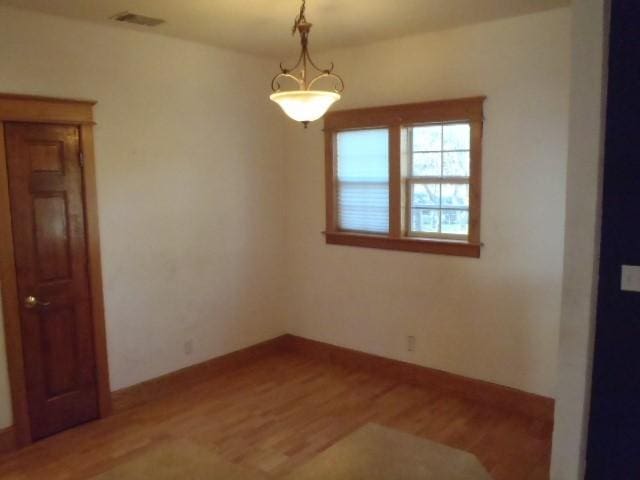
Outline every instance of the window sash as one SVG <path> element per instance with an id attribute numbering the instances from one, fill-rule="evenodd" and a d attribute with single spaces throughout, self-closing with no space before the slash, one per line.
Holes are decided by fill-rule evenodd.
<path id="1" fill-rule="evenodd" d="M 449 239 L 461 241 L 469 241 L 471 225 L 468 225 L 467 234 L 459 234 L 442 232 L 443 226 L 443 213 L 449 211 L 458 211 L 467 212 L 470 221 L 472 188 L 470 176 L 462 175 L 454 176 L 444 175 L 444 155 L 450 153 L 469 153 L 469 167 L 471 171 L 472 126 L 470 121 L 456 121 L 450 122 L 438 121 L 436 122 L 418 123 L 405 126 L 407 143 L 406 147 L 407 151 L 407 176 L 405 180 L 405 195 L 407 199 L 404 212 L 405 224 L 405 235 L 411 237 L 443 239 Z M 469 195 L 467 207 L 449 206 L 442 206 L 442 196 L 437 206 L 417 206 L 413 204 L 414 196 L 414 188 L 417 185 L 464 185 L 468 186 Z M 445 149 L 445 143 L 444 130 L 446 125 L 464 124 L 469 125 L 469 148 L 459 149 Z M 438 127 L 440 131 L 440 148 L 428 149 L 415 149 L 414 130 L 421 127 Z M 440 156 L 440 175 L 414 175 L 416 154 L 435 154 Z M 437 211 L 439 216 L 438 223 L 439 232 L 425 232 L 414 229 L 413 214 L 417 211 L 425 211 L 423 210 Z"/>
<path id="2" fill-rule="evenodd" d="M 366 155 L 360 158 L 360 153 L 355 157 L 359 162 L 353 163 L 354 157 L 346 153 L 351 151 L 352 145 L 345 144 L 345 154 L 344 161 L 349 162 L 350 166 L 343 170 L 344 177 L 340 177 L 340 156 L 338 136 L 342 133 L 349 133 L 349 131 L 336 132 L 335 149 L 335 226 L 339 231 L 377 235 L 389 235 L 390 227 L 390 216 L 389 207 L 391 186 L 389 174 L 390 154 L 390 133 L 387 127 L 350 130 L 357 136 L 366 132 L 376 135 L 386 132 L 386 150 L 379 151 L 374 149 L 369 152 L 373 157 Z M 384 159 L 385 169 L 370 171 L 371 165 L 361 165 L 359 161 L 369 161 L 374 157 L 376 162 L 380 162 Z M 360 208 L 362 219 L 352 216 L 349 222 L 349 213 Z M 348 194 L 356 192 L 359 186 L 361 191 L 362 202 Z M 375 141 L 382 141 L 383 137 L 377 137 Z M 377 163 L 377 167 L 381 167 L 384 163 Z M 381 206 L 385 213 L 381 213 Z"/>

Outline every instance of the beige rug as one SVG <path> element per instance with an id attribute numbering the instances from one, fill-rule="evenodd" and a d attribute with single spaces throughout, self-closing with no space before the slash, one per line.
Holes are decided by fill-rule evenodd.
<path id="1" fill-rule="evenodd" d="M 288 476 L 288 480 L 490 480 L 492 479 L 476 458 L 472 454 L 374 424 L 368 424 L 335 444 Z"/>
<path id="2" fill-rule="evenodd" d="M 237 465 L 227 462 L 208 450 L 185 440 L 169 442 L 153 447 L 142 453 L 138 454 L 135 458 L 93 478 L 93 480 L 144 480 L 148 479 L 159 480 L 258 480 L 266 478 L 259 473 L 247 470 Z"/>

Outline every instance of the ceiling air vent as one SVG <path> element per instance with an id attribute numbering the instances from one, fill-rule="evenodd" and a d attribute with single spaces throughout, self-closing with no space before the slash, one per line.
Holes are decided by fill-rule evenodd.
<path id="1" fill-rule="evenodd" d="M 123 12 L 111 17 L 114 20 L 121 22 L 129 23 L 151 27 L 154 27 L 159 25 L 165 23 L 165 20 L 154 18 L 132 13 L 128 12 Z"/>

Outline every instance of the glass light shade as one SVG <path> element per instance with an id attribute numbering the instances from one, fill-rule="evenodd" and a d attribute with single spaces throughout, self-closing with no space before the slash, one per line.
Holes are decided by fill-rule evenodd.
<path id="1" fill-rule="evenodd" d="M 270 99 L 275 102 L 280 106 L 287 116 L 294 120 L 301 122 L 309 122 L 314 121 L 322 117 L 332 105 L 342 97 L 338 93 L 326 91 L 304 90 L 280 92 L 271 95 Z"/>

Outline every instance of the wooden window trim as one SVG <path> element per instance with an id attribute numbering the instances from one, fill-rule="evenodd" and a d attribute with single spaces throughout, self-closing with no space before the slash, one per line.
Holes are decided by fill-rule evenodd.
<path id="1" fill-rule="evenodd" d="M 80 146 L 84 156 L 83 179 L 89 277 L 94 328 L 93 336 L 96 360 L 98 403 L 99 414 L 102 419 L 111 413 L 111 397 L 108 366 L 99 231 L 98 224 L 96 178 L 93 131 L 93 113 L 94 101 L 72 100 L 0 93 L 0 286 L 2 294 L 2 306 L 4 317 L 5 337 L 15 436 L 15 444 L 20 447 L 31 444 L 32 440 L 27 400 L 22 348 L 22 338 L 13 242 L 13 229 L 11 219 L 7 165 L 4 136 L 4 123 L 11 122 L 65 124 L 78 126 L 80 133 Z"/>
<path id="2" fill-rule="evenodd" d="M 479 258 L 481 249 L 480 232 L 482 157 L 483 106 L 486 96 L 459 99 L 358 109 L 329 112 L 324 118 L 325 151 L 326 244 L 330 244 L 459 256 Z M 471 128 L 471 159 L 469 183 L 470 190 L 469 207 L 469 239 L 461 240 L 442 238 L 422 238 L 418 236 L 407 236 L 408 222 L 406 204 L 406 177 L 403 173 L 402 144 L 402 127 L 422 123 L 457 122 L 468 122 Z M 386 127 L 389 131 L 389 235 L 364 234 L 340 231 L 337 222 L 336 187 L 336 135 L 339 131 Z"/>

